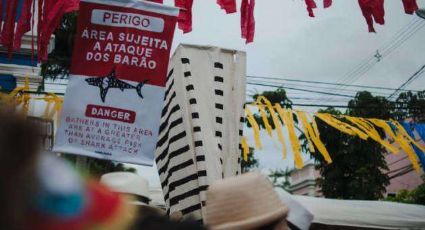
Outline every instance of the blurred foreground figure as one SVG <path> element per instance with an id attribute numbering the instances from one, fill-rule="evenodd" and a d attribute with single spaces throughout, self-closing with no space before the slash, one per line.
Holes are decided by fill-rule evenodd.
<path id="1" fill-rule="evenodd" d="M 0 110 L 0 200 L 3 206 L 0 212 L 0 230 L 84 230 L 97 229 L 126 230 L 133 222 L 135 214 L 119 194 L 113 193 L 103 186 L 95 182 L 83 180 L 75 170 L 63 160 L 53 154 L 47 153 L 40 154 L 40 142 L 38 129 L 13 108 L 2 106 Z"/>
<path id="2" fill-rule="evenodd" d="M 3 205 L 0 214 L 0 230 L 124 230 L 175 229 L 200 230 L 204 228 L 196 222 L 183 222 L 170 220 L 157 210 L 146 205 L 149 200 L 142 197 L 141 201 L 129 200 L 121 194 L 129 191 L 142 196 L 148 194 L 148 190 L 142 193 L 133 187 L 126 185 L 120 186 L 131 190 L 122 190 L 117 193 L 96 182 L 82 178 L 67 162 L 52 153 L 41 153 L 40 146 L 39 132 L 33 123 L 26 121 L 25 117 L 11 108 L 2 106 L 0 110 L 0 201 Z M 131 205 L 131 201 L 140 205 Z"/>
<path id="3" fill-rule="evenodd" d="M 34 138 L 37 134 L 37 130 L 25 121 L 25 117 L 18 113 L 12 108 L 1 105 L 0 112 L 0 200 L 2 207 L 0 214 L 0 229 L 25 229 L 24 221 L 30 211 L 29 206 L 36 184 L 34 175 L 36 174 L 35 163 L 38 155 L 39 145 L 38 139 Z"/>
<path id="4" fill-rule="evenodd" d="M 133 225 L 129 230 L 166 230 L 170 229 L 181 230 L 200 230 L 204 229 L 201 224 L 189 220 L 187 221 L 182 221 L 182 213 L 175 213 L 168 218 L 166 211 L 156 207 L 149 206 L 150 201 L 151 201 L 149 193 L 149 182 L 143 177 L 137 174 L 129 172 L 113 172 L 102 175 L 101 179 L 101 183 L 105 185 L 110 189 L 126 197 L 128 202 L 136 208 L 136 216 Z"/>
<path id="5" fill-rule="evenodd" d="M 259 173 L 249 173 L 239 176 L 222 180 L 211 185 L 207 193 L 206 220 L 207 225 L 213 230 L 280 230 L 284 230 L 288 229 L 286 219 L 288 212 L 288 208 L 283 204 L 274 190 L 272 185 L 264 176 Z"/>

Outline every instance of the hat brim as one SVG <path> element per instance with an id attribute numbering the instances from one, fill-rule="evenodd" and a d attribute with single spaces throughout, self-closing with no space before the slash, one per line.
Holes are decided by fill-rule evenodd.
<path id="1" fill-rule="evenodd" d="M 284 219 L 287 215 L 288 211 L 288 207 L 282 207 L 277 210 L 273 212 L 268 213 L 258 216 L 243 220 L 239 221 L 230 222 L 223 224 L 215 226 L 209 226 L 211 230 L 218 230 L 239 229 L 241 230 L 245 229 L 249 229 L 261 227 L 279 220 L 280 219 Z"/>

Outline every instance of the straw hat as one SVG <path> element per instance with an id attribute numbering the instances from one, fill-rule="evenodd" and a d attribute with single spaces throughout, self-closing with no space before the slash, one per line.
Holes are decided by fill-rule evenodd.
<path id="1" fill-rule="evenodd" d="M 134 173 L 128 172 L 112 172 L 114 173 L 109 173 L 102 175 L 101 179 L 101 183 L 105 185 L 115 192 L 121 193 L 134 196 L 138 200 L 130 202 L 133 204 L 140 205 L 146 205 L 150 202 L 149 189 L 149 183 L 146 179 L 139 175 Z"/>
<path id="2" fill-rule="evenodd" d="M 215 230 L 238 229 L 253 229 L 271 224 L 280 220 L 285 220 L 289 209 L 283 204 L 274 190 L 272 185 L 264 176 L 259 173 L 248 173 L 240 176 L 229 178 L 212 184 L 207 192 L 206 223 L 211 229 Z"/>

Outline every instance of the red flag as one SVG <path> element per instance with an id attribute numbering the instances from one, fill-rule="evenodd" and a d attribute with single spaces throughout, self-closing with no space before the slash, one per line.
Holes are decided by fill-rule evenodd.
<path id="1" fill-rule="evenodd" d="M 219 4 L 222 10 L 223 8 L 227 14 L 234 13 L 237 11 L 236 6 L 236 0 L 217 0 L 217 4 Z"/>
<path id="2" fill-rule="evenodd" d="M 369 0 L 358 0 L 359 4 L 360 7 L 363 15 L 364 16 L 367 23 L 369 32 L 376 32 L 373 25 L 372 9 L 370 8 L 368 4 Z"/>
<path id="3" fill-rule="evenodd" d="M 309 14 L 310 17 L 315 17 L 314 14 L 313 9 L 316 8 L 317 8 L 317 6 L 314 0 L 305 0 L 305 2 L 307 6 L 307 10 Z"/>
<path id="4" fill-rule="evenodd" d="M 163 4 L 163 0 L 147 0 L 150 1 L 158 3 Z"/>
<path id="5" fill-rule="evenodd" d="M 324 0 L 323 3 L 324 8 L 329 8 L 332 4 L 332 0 Z"/>
<path id="6" fill-rule="evenodd" d="M 373 1 L 369 1 L 372 5 L 372 14 L 376 23 L 383 25 L 385 24 L 385 20 L 384 18 L 385 14 L 384 5 L 384 0 L 377 0 Z"/>
<path id="7" fill-rule="evenodd" d="M 255 0 L 242 0 L 241 9 L 241 26 L 242 38 L 246 38 L 246 43 L 250 43 L 253 42 L 255 33 L 255 19 L 254 14 L 255 4 Z"/>
<path id="8" fill-rule="evenodd" d="M 180 12 L 177 20 L 179 29 L 180 29 L 185 33 L 191 32 L 192 30 L 192 12 L 193 0 L 175 0 L 175 6 L 180 8 Z"/>
<path id="9" fill-rule="evenodd" d="M 41 30 L 37 32 L 40 34 L 40 39 L 38 49 L 38 56 L 39 60 L 47 60 L 48 54 L 48 47 L 50 40 L 51 36 L 59 24 L 65 12 L 66 8 L 65 8 L 67 0 L 45 0 L 43 12 L 44 14 L 43 19 L 43 23 L 41 26 Z"/>
<path id="10" fill-rule="evenodd" d="M 402 0 L 404 8 L 406 14 L 412 14 L 419 9 L 417 3 L 417 1 L 415 0 Z"/>
<path id="11" fill-rule="evenodd" d="M 38 14 L 37 35 L 37 50 L 39 54 L 40 49 L 41 45 L 41 25 L 42 25 L 44 21 L 43 18 L 44 14 L 43 7 L 45 0 L 38 0 L 38 7 L 37 5 L 38 10 Z M 41 60 L 40 56 L 38 53 L 38 59 Z"/>
<path id="12" fill-rule="evenodd" d="M 78 10 L 79 6 L 80 0 L 69 0 L 65 2 L 65 7 L 64 5 L 65 9 L 65 13 L 67 13 Z"/>
<path id="13" fill-rule="evenodd" d="M 246 38 L 247 32 L 247 24 L 248 12 L 249 0 L 242 0 L 241 7 L 241 30 L 242 38 Z"/>
<path id="14" fill-rule="evenodd" d="M 43 8 L 39 5 L 39 12 L 41 11 L 40 19 L 38 27 L 38 60 L 46 60 L 48 56 L 48 46 L 52 35 L 60 23 L 64 14 L 78 9 L 79 5 L 79 0 L 44 0 L 44 4 L 42 4 Z M 39 0 L 39 4 L 41 1 Z"/>
<path id="15" fill-rule="evenodd" d="M 24 0 L 21 11 L 21 15 L 20 16 L 17 24 L 16 29 L 14 40 L 14 48 L 15 50 L 19 50 L 21 46 L 21 43 L 23 35 L 27 32 L 31 30 L 31 24 L 32 14 L 31 9 L 33 1 L 34 0 Z"/>
<path id="16" fill-rule="evenodd" d="M 0 0 L 0 22 L 2 21 L 3 17 L 3 0 Z M 1 30 L 2 24 L 3 23 L 0 23 L 0 33 L 2 29 Z"/>
<path id="17" fill-rule="evenodd" d="M 1 44 L 8 49 L 9 58 L 10 57 L 11 57 L 13 49 L 14 34 L 15 28 L 15 22 L 17 14 L 17 12 L 18 0 L 8 0 L 7 3 L 7 10 L 5 20 L 2 31 L 0 41 Z"/>
<path id="18" fill-rule="evenodd" d="M 384 15 L 385 16 L 384 4 L 384 0 L 358 0 L 362 13 L 365 18 L 368 25 L 369 31 L 370 32 L 376 32 L 373 25 L 374 23 L 375 22 L 382 25 L 385 23 Z"/>

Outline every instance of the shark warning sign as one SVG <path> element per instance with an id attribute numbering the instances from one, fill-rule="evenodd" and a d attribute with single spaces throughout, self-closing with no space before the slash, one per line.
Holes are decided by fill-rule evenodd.
<path id="1" fill-rule="evenodd" d="M 152 165 L 159 127 L 169 58 L 178 11 L 176 8 L 146 1 L 132 0 L 121 1 L 81 0 L 79 13 L 79 17 L 70 72 L 70 78 L 65 96 L 60 125 L 57 131 L 55 140 L 54 151 L 130 163 L 145 165 Z"/>

